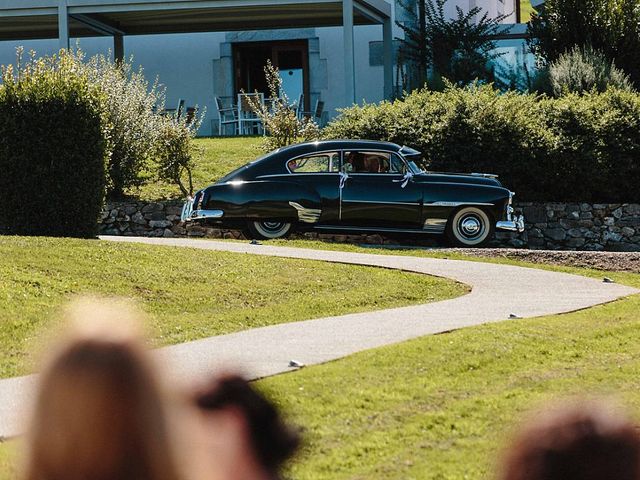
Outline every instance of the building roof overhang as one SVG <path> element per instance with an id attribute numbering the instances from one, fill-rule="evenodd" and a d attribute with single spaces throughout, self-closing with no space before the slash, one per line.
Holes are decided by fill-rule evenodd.
<path id="1" fill-rule="evenodd" d="M 58 11 L 61 1 L 66 3 L 71 37 L 81 37 L 102 35 L 134 35 L 293 28 L 335 26 L 343 25 L 343 1 L 329 0 L 110 0 L 0 0 L 0 40 L 17 40 L 43 38 L 58 38 Z M 391 10 L 390 4 L 383 0 L 353 0 L 354 25 L 381 24 L 390 18 Z"/>

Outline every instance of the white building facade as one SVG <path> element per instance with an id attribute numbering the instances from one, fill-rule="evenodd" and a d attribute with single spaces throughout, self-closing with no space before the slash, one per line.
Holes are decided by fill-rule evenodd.
<path id="1" fill-rule="evenodd" d="M 313 108 L 317 99 L 325 103 L 325 119 L 333 117 L 338 109 L 353 104 L 351 94 L 357 103 L 382 101 L 385 97 L 385 80 L 383 34 L 383 25 L 364 25 L 355 27 L 353 41 L 355 79 L 354 84 L 355 94 L 349 92 L 345 76 L 350 68 L 345 60 L 345 29 L 341 27 L 299 27 L 288 29 L 277 29 L 149 35 L 126 35 L 123 41 L 125 57 L 133 56 L 134 62 L 142 66 L 148 79 L 152 82 L 156 77 L 167 89 L 167 107 L 171 107 L 182 99 L 187 107 L 195 106 L 206 107 L 207 115 L 200 132 L 204 136 L 219 134 L 215 98 L 219 97 L 225 105 L 232 105 L 239 91 L 265 91 L 264 66 L 268 59 L 280 69 L 285 91 L 293 102 L 303 93 L 307 112 Z M 52 54 L 60 48 L 58 39 L 0 41 L 0 65 L 15 62 L 16 47 L 23 46 L 26 52 L 33 50 L 39 55 Z M 477 5 L 492 16 L 511 13 L 506 22 L 516 24 L 516 0 L 448 0 L 447 13 L 453 15 L 457 4 L 465 11 Z M 112 37 L 84 37 L 70 40 L 72 45 L 78 44 L 86 54 L 106 53 L 114 48 Z M 506 53 L 503 61 L 517 63 L 523 44 L 521 36 L 516 35 L 509 39 L 500 40 L 500 46 Z M 401 4 L 396 1 L 391 6 L 391 21 L 393 38 L 402 37 L 402 31 L 394 22 L 405 17 Z M 511 30 L 517 34 L 524 32 L 523 25 L 513 25 Z M 394 68 L 394 84 L 398 82 L 396 72 Z"/>

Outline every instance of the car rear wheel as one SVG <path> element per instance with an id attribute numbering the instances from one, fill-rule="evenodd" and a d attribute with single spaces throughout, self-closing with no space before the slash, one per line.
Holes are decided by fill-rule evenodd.
<path id="1" fill-rule="evenodd" d="M 494 230 L 494 226 L 488 213 L 481 208 L 468 206 L 457 210 L 449 220 L 446 231 L 447 236 L 452 245 L 462 247 L 478 247 L 484 245 L 492 238 Z"/>
<path id="2" fill-rule="evenodd" d="M 257 239 L 275 239 L 285 237 L 291 232 L 292 224 L 287 222 L 267 220 L 265 221 L 249 221 L 247 224 L 247 230 L 251 237 Z"/>

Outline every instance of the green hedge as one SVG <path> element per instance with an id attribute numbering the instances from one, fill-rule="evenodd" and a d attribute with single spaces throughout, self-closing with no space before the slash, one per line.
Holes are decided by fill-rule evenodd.
<path id="1" fill-rule="evenodd" d="M 572 94 L 556 99 L 529 94 L 509 93 L 503 94 L 489 86 L 476 86 L 467 88 L 450 88 L 443 92 L 423 91 L 414 92 L 402 100 L 346 109 L 324 131 L 325 138 L 361 138 L 386 140 L 415 147 L 424 153 L 426 168 L 437 171 L 485 172 L 498 174 L 505 185 L 517 192 L 520 201 L 640 202 L 640 107 L 640 94 L 610 89 L 604 93 Z"/>
<path id="2" fill-rule="evenodd" d="M 91 237 L 96 235 L 98 219 L 103 205 L 105 185 L 106 138 L 98 91 L 63 58 L 54 64 L 49 61 L 33 61 L 15 74 L 10 68 L 3 73 L 3 83 L 0 87 L 0 233 L 10 234 Z"/>

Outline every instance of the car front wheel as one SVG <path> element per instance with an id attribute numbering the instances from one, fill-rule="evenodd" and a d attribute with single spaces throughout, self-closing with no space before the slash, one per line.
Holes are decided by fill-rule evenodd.
<path id="1" fill-rule="evenodd" d="M 471 207 L 464 207 L 456 211 L 450 219 L 447 225 L 446 233 L 449 240 L 454 246 L 465 247 L 478 247 L 483 245 L 492 237 L 494 230 L 494 226 L 488 214 L 481 208 Z"/>
<path id="2" fill-rule="evenodd" d="M 291 232 L 292 224 L 287 222 L 275 221 L 268 221 L 249 221 L 247 224 L 247 230 L 251 237 L 257 239 L 275 239 L 285 237 Z"/>

